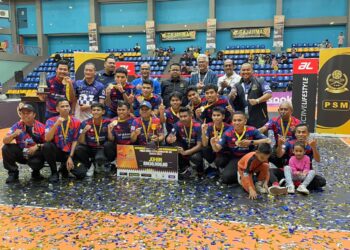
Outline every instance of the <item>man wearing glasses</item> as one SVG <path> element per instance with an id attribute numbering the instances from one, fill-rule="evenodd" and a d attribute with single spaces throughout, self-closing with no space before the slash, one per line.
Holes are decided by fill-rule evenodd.
<path id="1" fill-rule="evenodd" d="M 141 66 L 141 77 L 136 79 L 132 82 L 132 84 L 135 88 L 135 93 L 133 94 L 141 94 L 142 90 L 142 84 L 144 80 L 148 80 L 152 81 L 153 85 L 153 94 L 161 95 L 161 89 L 160 82 L 157 80 L 150 77 L 151 72 L 150 69 L 150 65 L 147 63 L 143 63 Z"/>

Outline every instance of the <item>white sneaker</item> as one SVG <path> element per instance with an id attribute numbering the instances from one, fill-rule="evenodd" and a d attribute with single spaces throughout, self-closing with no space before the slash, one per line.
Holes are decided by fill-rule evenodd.
<path id="1" fill-rule="evenodd" d="M 257 192 L 263 194 L 264 194 L 268 193 L 268 189 L 267 191 L 266 188 L 263 187 L 263 182 L 259 181 L 257 183 L 256 181 L 255 187 Z"/>
<path id="2" fill-rule="evenodd" d="M 88 170 L 86 174 L 87 177 L 92 177 L 94 174 L 94 170 L 95 168 L 93 164 L 92 164 Z"/>
<path id="3" fill-rule="evenodd" d="M 309 194 L 309 190 L 303 185 L 299 185 L 298 189 L 297 187 L 297 192 L 307 195 Z"/>
<path id="4" fill-rule="evenodd" d="M 294 194 L 295 192 L 295 186 L 293 185 L 289 186 L 288 185 L 287 190 L 289 194 Z"/>

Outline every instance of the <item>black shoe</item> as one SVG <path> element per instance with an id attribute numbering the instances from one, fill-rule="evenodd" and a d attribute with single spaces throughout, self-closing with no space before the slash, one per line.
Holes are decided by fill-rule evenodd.
<path id="1" fill-rule="evenodd" d="M 33 171 L 31 174 L 31 176 L 32 180 L 37 181 L 41 181 L 41 180 L 45 179 L 40 173 L 40 171 Z"/>
<path id="2" fill-rule="evenodd" d="M 67 169 L 65 167 L 61 167 L 59 171 L 60 173 L 61 171 L 62 178 L 69 178 L 69 174 Z"/>
<path id="3" fill-rule="evenodd" d="M 8 178 L 6 180 L 6 184 L 9 184 L 18 182 L 19 173 L 18 171 L 16 172 L 10 172 Z"/>
<path id="4" fill-rule="evenodd" d="M 49 182 L 52 183 L 57 183 L 59 181 L 59 177 L 58 173 L 52 173 L 50 177 L 49 178 Z"/>

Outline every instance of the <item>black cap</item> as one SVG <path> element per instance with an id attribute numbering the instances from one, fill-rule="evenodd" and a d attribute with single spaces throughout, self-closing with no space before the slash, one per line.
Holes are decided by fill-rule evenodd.
<path id="1" fill-rule="evenodd" d="M 20 107 L 19 111 L 25 110 L 23 109 L 29 110 L 35 113 L 35 110 L 33 106 L 29 104 L 25 104 L 21 107 Z"/>

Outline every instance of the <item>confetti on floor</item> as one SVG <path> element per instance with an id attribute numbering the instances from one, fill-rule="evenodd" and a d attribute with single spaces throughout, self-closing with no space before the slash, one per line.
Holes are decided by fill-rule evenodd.
<path id="1" fill-rule="evenodd" d="M 350 187 L 349 183 L 350 163 L 350 150 L 339 138 L 318 138 L 319 146 L 323 161 L 315 166 L 320 175 L 326 176 L 327 184 L 324 190 L 312 191 L 309 197 L 297 194 L 279 197 L 261 196 L 255 201 L 250 201 L 240 187 L 222 185 L 215 180 L 207 179 L 200 181 L 181 181 L 177 183 L 164 181 L 131 179 L 101 176 L 80 181 L 72 179 L 64 179 L 54 186 L 47 181 L 35 182 L 30 181 L 30 169 L 26 166 L 20 166 L 20 183 L 13 185 L 5 185 L 7 174 L 1 165 L 0 170 L 0 214 L 0 249 L 45 249 L 49 248 L 68 249 L 123 249 L 127 248 L 148 249 L 183 248 L 194 249 L 235 249 L 239 248 L 250 249 L 350 249 Z M 42 170 L 44 176 L 49 177 L 48 167 Z"/>
<path id="2" fill-rule="evenodd" d="M 276 226 L 260 225 L 253 225 L 224 221 L 217 221 L 187 218 L 171 218 L 151 216 L 138 216 L 127 214 L 56 209 L 0 206 L 1 223 L 0 232 L 1 237 L 0 248 L 31 248 L 88 249 L 123 249 L 127 248 L 162 249 L 192 249 L 196 248 L 205 249 L 213 248 L 218 249 L 236 249 L 240 248 L 251 249 L 292 249 L 296 246 L 301 249 L 333 249 L 350 247 L 350 232 L 336 232 L 332 231 L 283 228 L 281 229 Z"/>

